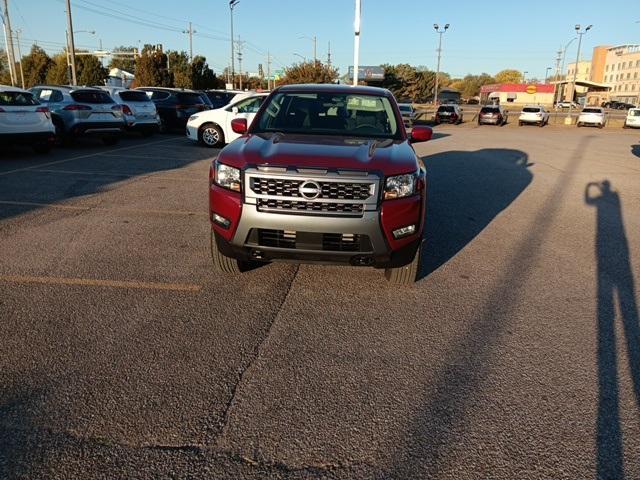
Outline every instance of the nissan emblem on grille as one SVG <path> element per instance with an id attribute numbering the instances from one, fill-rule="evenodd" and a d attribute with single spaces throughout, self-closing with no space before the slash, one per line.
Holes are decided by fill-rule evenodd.
<path id="1" fill-rule="evenodd" d="M 299 186 L 299 191 L 302 197 L 309 200 L 313 200 L 319 197 L 322 192 L 322 190 L 319 184 L 315 182 L 311 181 L 305 181 Z"/>

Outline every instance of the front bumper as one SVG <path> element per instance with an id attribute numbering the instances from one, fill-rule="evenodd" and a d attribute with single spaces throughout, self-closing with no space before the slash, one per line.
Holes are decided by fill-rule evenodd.
<path id="1" fill-rule="evenodd" d="M 190 139 L 190 140 L 197 141 L 199 140 L 198 126 L 188 123 L 185 129 L 186 137 Z"/>

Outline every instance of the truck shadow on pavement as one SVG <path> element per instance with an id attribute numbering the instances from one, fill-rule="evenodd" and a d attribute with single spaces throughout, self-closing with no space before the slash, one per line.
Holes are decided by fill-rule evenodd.
<path id="1" fill-rule="evenodd" d="M 531 182 L 533 176 L 529 170 L 528 155 L 522 151 L 506 149 L 484 149 L 475 152 L 449 151 L 423 157 L 427 170 L 428 191 L 425 234 L 425 244 L 418 278 L 422 279 L 450 260 L 468 244 L 502 211 L 510 205 Z"/>
<path id="2" fill-rule="evenodd" d="M 622 383 L 617 352 L 623 348 L 616 348 L 616 330 L 622 332 L 618 337 L 625 340 L 629 369 L 637 406 L 640 411 L 640 326 L 633 274 L 630 261 L 629 248 L 622 215 L 621 203 L 619 194 L 613 190 L 609 181 L 587 183 L 585 191 L 585 203 L 596 208 L 597 314 L 597 340 L 599 392 L 598 403 L 597 436 L 597 478 L 625 479 L 623 436 L 620 414 L 620 404 L 619 385 Z M 616 328 L 616 317 L 619 317 L 622 328 Z M 618 315 L 616 315 L 616 302 L 618 306 Z"/>

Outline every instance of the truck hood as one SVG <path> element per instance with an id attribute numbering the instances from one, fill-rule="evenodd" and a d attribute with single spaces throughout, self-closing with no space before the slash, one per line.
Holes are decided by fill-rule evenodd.
<path id="1" fill-rule="evenodd" d="M 378 171 L 387 176 L 412 172 L 418 169 L 417 157 L 414 150 L 407 140 L 397 140 L 385 139 L 373 140 L 365 138 L 310 135 L 270 134 L 248 134 L 234 141 L 220 152 L 218 159 L 226 164 L 242 169 L 248 166 L 273 166 Z"/>

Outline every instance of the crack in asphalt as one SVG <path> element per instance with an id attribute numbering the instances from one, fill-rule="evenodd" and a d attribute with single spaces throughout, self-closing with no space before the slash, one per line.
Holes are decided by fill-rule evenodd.
<path id="1" fill-rule="evenodd" d="M 273 328 L 282 311 L 283 307 L 287 301 L 292 290 L 292 288 L 299 271 L 300 265 L 296 265 L 295 270 L 288 287 L 287 291 L 269 325 L 262 341 L 258 343 L 254 349 L 251 359 L 239 374 L 238 379 L 232 389 L 231 396 L 224 410 L 223 419 L 219 433 L 214 440 L 214 444 L 218 444 L 219 440 L 225 435 L 228 427 L 231 413 L 237 394 L 239 388 L 243 381 L 245 375 L 252 367 L 256 359 L 260 356 L 262 348 L 270 337 Z"/>

